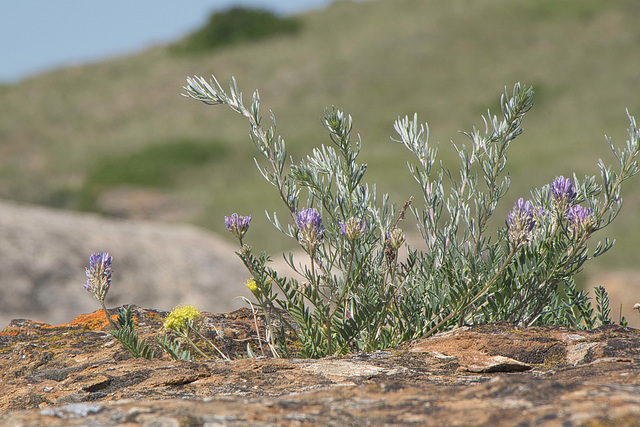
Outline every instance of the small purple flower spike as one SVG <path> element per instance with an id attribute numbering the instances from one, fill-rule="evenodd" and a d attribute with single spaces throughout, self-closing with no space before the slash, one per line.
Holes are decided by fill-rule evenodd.
<path id="1" fill-rule="evenodd" d="M 555 201 L 564 201 L 569 204 L 573 202 L 577 195 L 573 184 L 570 178 L 565 178 L 561 175 L 552 182 L 551 187 L 551 192 L 553 197 Z"/>
<path id="2" fill-rule="evenodd" d="M 249 229 L 249 225 L 253 215 L 245 216 L 241 216 L 236 213 L 233 213 L 230 218 L 225 216 L 225 225 L 228 231 L 229 231 L 237 238 L 242 242 L 243 237 Z"/>
<path id="3" fill-rule="evenodd" d="M 103 302 L 110 287 L 112 274 L 111 269 L 112 257 L 107 252 L 101 252 L 99 253 L 93 253 L 90 257 L 90 263 L 89 267 L 85 269 L 87 281 L 84 285 L 85 289 L 90 292 L 101 302 Z"/>
<path id="4" fill-rule="evenodd" d="M 560 218 L 565 216 L 569 208 L 573 206 L 576 200 L 577 194 L 571 179 L 559 176 L 552 182 L 551 187 L 552 202 L 556 216 Z"/>
<path id="5" fill-rule="evenodd" d="M 324 233 L 324 229 L 322 225 L 322 220 L 316 209 L 311 208 L 301 210 L 296 217 L 296 224 L 299 231 L 298 238 L 301 244 L 310 255 L 314 255 L 313 254 L 319 245 Z"/>
<path id="6" fill-rule="evenodd" d="M 509 241 L 516 247 L 529 240 L 530 234 L 534 228 L 536 223 L 534 216 L 533 206 L 529 200 L 525 202 L 523 198 L 519 198 L 511 212 L 508 214 L 507 221 Z"/>
<path id="7" fill-rule="evenodd" d="M 85 269 L 87 281 L 84 285 L 85 289 L 93 294 L 100 303 L 107 319 L 113 329 L 118 329 L 118 325 L 115 324 L 108 311 L 104 301 L 110 287 L 112 274 L 111 268 L 112 258 L 107 252 L 93 253 L 90 257 L 90 262 L 89 267 Z"/>
<path id="8" fill-rule="evenodd" d="M 575 229 L 582 230 L 587 232 L 591 232 L 595 228 L 596 224 L 596 220 L 594 216 L 591 208 L 585 208 L 580 205 L 576 205 L 571 207 L 567 212 L 567 218 L 574 228 Z"/>

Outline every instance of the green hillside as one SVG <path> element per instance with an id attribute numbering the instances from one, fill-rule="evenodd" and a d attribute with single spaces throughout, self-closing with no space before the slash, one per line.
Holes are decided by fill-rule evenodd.
<path id="1" fill-rule="evenodd" d="M 0 88 L 0 197 L 73 209 L 97 209 L 96 200 L 106 191 L 125 185 L 153 189 L 200 208 L 188 221 L 223 234 L 223 216 L 233 212 L 255 215 L 247 241 L 259 249 L 279 249 L 289 246 L 267 222 L 262 212 L 279 208 L 276 192 L 265 183 L 253 164 L 254 148 L 248 137 L 248 123 L 223 107 L 211 107 L 180 96 L 186 76 L 215 74 L 223 84 L 235 75 L 247 99 L 255 88 L 259 88 L 265 116 L 270 108 L 277 117 L 279 133 L 284 137 L 295 160 L 329 139 L 319 120 L 325 107 L 334 105 L 351 114 L 363 142 L 362 158 L 369 164 L 368 179 L 399 203 L 418 192 L 405 167 L 409 156 L 402 146 L 390 142 L 396 117 L 417 112 L 420 121 L 429 123 L 432 143 L 439 141 L 444 164 L 456 167 L 449 141 L 464 142 L 465 137 L 457 131 L 483 126 L 480 116 L 490 107 L 496 112 L 502 89 L 520 81 L 536 89 L 535 107 L 524 120 L 525 133 L 514 144 L 509 158 L 512 188 L 503 212 L 517 199 L 561 174 L 597 174 L 597 157 L 612 162 L 603 134 L 622 145 L 626 138 L 626 106 L 640 121 L 640 4 L 635 0 L 483 0 L 380 0 L 361 3 L 337 2 L 325 10 L 301 15 L 299 31 L 186 56 L 171 46 L 157 46 L 139 54 L 88 65 L 63 69 Z M 616 248 L 596 265 L 602 268 L 637 267 L 636 243 L 640 234 L 640 176 L 626 185 L 624 210 L 607 234 L 619 240 Z"/>

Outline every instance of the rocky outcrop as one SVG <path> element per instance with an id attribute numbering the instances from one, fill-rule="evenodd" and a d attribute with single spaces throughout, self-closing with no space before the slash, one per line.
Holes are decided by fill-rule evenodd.
<path id="1" fill-rule="evenodd" d="M 12 318 L 25 317 L 54 324 L 68 322 L 78 314 L 92 311 L 98 304 L 82 286 L 85 281 L 84 269 L 92 252 L 107 251 L 113 255 L 113 280 L 106 304 L 112 306 L 130 303 L 167 309 L 181 303 L 192 303 L 203 309 L 222 312 L 241 307 L 242 302 L 233 298 L 239 295 L 250 295 L 243 285 L 246 275 L 245 268 L 234 253 L 235 248 L 203 230 L 190 226 L 147 221 L 121 220 L 90 214 L 84 214 L 0 201 L 0 328 L 5 327 Z"/>
<path id="2" fill-rule="evenodd" d="M 611 325 L 591 331 L 579 331 L 558 327 L 519 328 L 506 324 L 465 327 L 389 350 L 316 360 L 299 359 L 245 358 L 247 341 L 257 350 L 254 315 L 248 309 L 222 314 L 205 313 L 203 333 L 233 359 L 229 360 L 171 361 L 166 355 L 150 360 L 132 358 L 105 330 L 108 324 L 102 311 L 80 316 L 69 324 L 54 326 L 26 320 L 14 320 L 0 335 L 0 425 L 14 426 L 95 425 L 198 426 L 239 425 L 489 425 L 493 426 L 534 425 L 584 425 L 625 426 L 640 425 L 640 334 L 638 330 Z M 136 308 L 132 309 L 141 337 L 152 338 L 158 331 L 167 312 Z"/>

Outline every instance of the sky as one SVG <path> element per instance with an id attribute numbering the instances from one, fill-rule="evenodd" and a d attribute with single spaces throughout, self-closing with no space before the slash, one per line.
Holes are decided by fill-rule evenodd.
<path id="1" fill-rule="evenodd" d="M 115 0 L 105 1 L 83 0 L 11 0 L 3 2 L 0 8 L 0 83 L 11 84 L 30 76 L 67 65 L 98 61 L 105 58 L 136 52 L 153 45 L 172 41 L 203 25 L 212 12 L 238 5 L 266 9 L 283 15 L 299 13 L 314 9 L 322 9 L 334 0 Z"/>

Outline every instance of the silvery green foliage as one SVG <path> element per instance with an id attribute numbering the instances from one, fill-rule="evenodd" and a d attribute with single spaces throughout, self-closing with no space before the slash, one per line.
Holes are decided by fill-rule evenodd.
<path id="1" fill-rule="evenodd" d="M 327 109 L 323 120 L 332 144 L 319 147 L 297 165 L 290 162 L 283 139 L 275 134 L 275 117 L 267 130 L 261 124 L 259 95 L 256 90 L 249 107 L 245 107 L 234 78 L 227 94 L 215 79 L 187 78 L 186 95 L 209 104 L 225 104 L 249 120 L 253 142 L 268 166 L 255 162 L 264 178 L 275 187 L 292 216 L 283 222 L 274 214 L 268 218 L 284 234 L 298 241 L 309 256 L 306 265 L 289 254 L 288 263 L 304 279 L 282 278 L 270 267 L 268 254 L 254 255 L 246 244 L 237 252 L 254 278 L 257 289 L 253 292 L 264 311 L 272 340 L 288 331 L 298 337 L 302 356 L 312 357 L 385 348 L 459 325 L 504 321 L 524 325 L 556 323 L 573 327 L 593 327 L 596 321 L 586 293 L 577 291 L 573 279 L 586 261 L 609 250 L 613 244 L 607 239 L 590 252 L 585 244 L 592 234 L 610 223 L 621 208 L 620 183 L 638 173 L 639 133 L 634 119 L 630 116 L 629 140 L 625 148 L 619 150 L 608 140 L 617 161 L 616 170 L 600 161 L 601 185 L 592 177 L 566 179 L 559 177 L 554 183 L 532 191 L 530 200 L 519 199 L 507 218 L 493 218 L 496 208 L 509 189 L 510 181 L 505 171 L 509 146 L 522 132 L 521 121 L 533 104 L 533 89 L 517 84 L 501 97 L 502 115 L 484 117 L 484 130 L 473 128 L 465 145 L 454 145 L 459 158 L 458 171 L 451 171 L 437 161 L 437 148 L 428 141 L 428 127 L 418 123 L 417 115 L 396 120 L 397 143 L 402 143 L 416 158 L 407 164 L 423 200 L 420 208 L 407 201 L 397 213 L 387 194 L 377 197 L 375 187 L 362 182 L 367 166 L 357 161 L 362 141 L 352 137 L 352 118 L 341 110 Z M 409 248 L 403 261 L 398 252 L 404 247 L 405 235 L 398 225 L 410 208 L 425 244 L 424 249 Z M 599 295 L 598 320 L 604 324 L 609 313 L 601 308 L 604 295 Z M 282 338 L 277 343 L 283 355 L 291 354 Z M 275 330 L 269 316 L 280 316 L 280 329 Z M 505 225 L 494 235 L 489 231 L 491 223 Z"/>
<path id="2" fill-rule="evenodd" d="M 151 359 L 154 357 L 155 353 L 152 348 L 148 345 L 144 339 L 140 339 L 136 330 L 132 319 L 131 306 L 127 306 L 126 309 L 124 306 L 119 308 L 118 317 L 118 329 L 109 331 L 110 334 L 120 341 L 127 351 L 134 357 L 139 358 Z"/>
<path id="3" fill-rule="evenodd" d="M 189 350 L 181 348 L 181 344 L 175 337 L 164 334 L 156 336 L 156 342 L 163 350 L 166 353 L 174 360 L 188 360 L 192 361 L 193 357 Z"/>
<path id="4" fill-rule="evenodd" d="M 553 184 L 568 183 L 560 177 L 554 183 L 532 191 L 532 202 L 521 203 L 520 199 L 493 243 L 487 235 L 487 225 L 499 201 L 509 189 L 509 177 L 503 175 L 509 145 L 522 131 L 520 124 L 523 116 L 532 106 L 533 90 L 516 84 L 510 97 L 506 92 L 502 98 L 502 121 L 495 116 L 485 119 L 485 132 L 475 129 L 467 135 L 471 144 L 455 147 L 460 159 L 458 176 L 434 162 L 436 150 L 429 146 L 427 127 L 417 125 L 417 118 L 398 120 L 396 126 L 401 142 L 417 157 L 419 165 L 409 165 L 410 171 L 422 190 L 426 210 L 415 211 L 427 249 L 422 251 L 411 249 L 406 271 L 406 286 L 411 288 L 410 296 L 428 295 L 431 310 L 428 317 L 416 316 L 414 322 L 420 324 L 431 319 L 426 335 L 446 326 L 502 321 L 514 322 L 521 325 L 558 323 L 574 327 L 593 324 L 585 310 L 586 293 L 576 291 L 573 278 L 587 260 L 602 254 L 611 248 L 613 242 L 598 243 L 593 254 L 589 253 L 586 242 L 593 233 L 609 224 L 621 208 L 620 183 L 638 173 L 636 158 L 640 150 L 638 131 L 634 119 L 630 116 L 629 140 L 625 150 L 616 150 L 609 141 L 617 161 L 618 172 L 600 162 L 602 185 L 597 184 L 594 177 L 574 178 L 575 194 L 554 198 Z M 515 235 L 510 220 L 518 209 L 534 216 Z M 433 315 L 442 318 L 432 327 Z M 420 307 L 420 302 L 411 300 L 410 305 Z"/>

